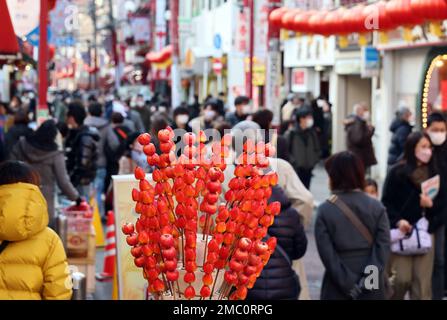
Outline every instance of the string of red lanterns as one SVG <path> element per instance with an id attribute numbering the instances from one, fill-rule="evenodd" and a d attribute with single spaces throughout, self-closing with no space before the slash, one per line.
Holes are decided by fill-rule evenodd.
<path id="1" fill-rule="evenodd" d="M 346 36 L 353 33 L 364 34 L 376 31 L 385 33 L 396 28 L 401 27 L 407 28 L 422 24 L 426 22 L 430 23 L 430 31 L 438 36 L 442 35 L 441 22 L 447 19 L 447 0 L 399 0 L 383 1 L 383 0 L 369 5 L 359 4 L 351 8 L 346 8 L 342 7 L 331 11 L 319 11 L 294 9 L 290 9 L 283 7 L 273 10 L 269 17 L 270 24 L 275 27 L 300 33 L 307 34 L 317 34 L 325 36 L 337 35 L 338 36 Z"/>

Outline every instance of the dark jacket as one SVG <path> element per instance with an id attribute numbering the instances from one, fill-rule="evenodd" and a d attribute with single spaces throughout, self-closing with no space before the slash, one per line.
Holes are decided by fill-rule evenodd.
<path id="1" fill-rule="evenodd" d="M 225 121 L 227 122 L 233 127 L 240 122 L 245 120 L 247 119 L 247 115 L 239 116 L 236 112 L 226 113 Z"/>
<path id="2" fill-rule="evenodd" d="M 97 166 L 96 164 L 99 150 L 97 145 L 100 138 L 99 135 L 98 130 L 95 128 L 85 126 L 81 126 L 79 129 L 71 130 L 66 141 L 66 153 L 67 159 L 66 163 L 68 172 L 71 180 L 74 186 L 87 185 L 91 183 L 95 179 Z"/>
<path id="3" fill-rule="evenodd" d="M 290 130 L 285 133 L 285 137 L 289 148 L 289 161 L 295 169 L 299 168 L 306 169 L 313 169 L 320 159 L 321 153 L 320 144 L 318 136 L 314 128 L 303 130 L 299 127 L 294 127 L 296 128 Z"/>
<path id="4" fill-rule="evenodd" d="M 377 164 L 377 161 L 374 152 L 372 141 L 372 137 L 374 134 L 374 129 L 369 127 L 366 121 L 357 116 L 349 117 L 345 122 L 345 128 L 347 136 L 347 146 L 348 150 L 352 152 L 361 158 L 366 168 L 371 166 Z"/>
<path id="5" fill-rule="evenodd" d="M 363 276 L 366 265 L 376 265 L 381 273 L 382 273 L 389 257 L 390 238 L 389 224 L 385 209 L 382 204 L 362 192 L 351 191 L 353 192 L 335 192 L 338 196 L 358 217 L 374 237 L 374 243 L 371 250 L 367 241 L 356 228 L 335 205 L 325 202 L 319 207 L 315 225 L 315 237 L 318 251 L 325 268 L 325 272 L 322 285 L 321 294 L 321 300 L 351 300 L 349 293 Z M 385 299 L 383 276 L 379 276 L 379 289 L 363 293 L 357 298 L 363 300 Z"/>
<path id="6" fill-rule="evenodd" d="M 39 146 L 34 144 L 23 137 L 15 146 L 11 152 L 10 157 L 11 159 L 23 161 L 31 165 L 39 173 L 41 180 L 40 188 L 47 202 L 50 221 L 50 225 L 52 225 L 56 216 L 54 210 L 54 202 L 56 190 L 55 185 L 57 184 L 59 188 L 70 200 L 74 201 L 80 196 L 71 183 L 65 167 L 65 160 L 63 152 L 57 149 L 49 150 L 47 146 Z"/>
<path id="7" fill-rule="evenodd" d="M 421 218 L 424 210 L 420 205 L 421 186 L 416 186 L 412 181 L 410 177 L 413 170 L 410 166 L 404 163 L 400 163 L 391 168 L 385 181 L 382 200 L 387 210 L 391 226 L 391 228 L 396 228 L 396 223 L 403 218 L 413 225 Z M 435 199 L 433 208 L 429 208 L 425 209 L 427 219 L 429 220 L 429 232 L 432 233 L 440 226 L 446 223 L 446 206 L 447 202 L 446 195 L 446 181 L 441 178 L 441 183 L 440 192 Z M 435 176 L 436 172 L 432 169 L 430 176 Z"/>
<path id="8" fill-rule="evenodd" d="M 146 105 L 142 106 L 144 107 L 136 107 L 134 110 L 139 113 L 140 117 L 144 127 L 143 126 L 144 132 L 148 132 L 150 131 L 151 117 L 151 111 L 150 106 Z"/>
<path id="9" fill-rule="evenodd" d="M 290 263 L 280 251 L 276 249 L 253 287 L 248 294 L 247 299 L 256 300 L 297 300 L 300 292 L 300 284 L 297 276 Z M 304 229 L 297 211 L 291 207 L 291 204 L 283 190 L 277 186 L 272 189 L 272 195 L 269 202 L 279 201 L 281 204 L 281 213 L 275 219 L 273 224 L 268 231 L 269 235 L 277 238 L 278 244 L 285 252 L 288 256 L 290 261 L 301 258 L 305 254 L 307 247 L 307 240 Z"/>
<path id="10" fill-rule="evenodd" d="M 25 124 L 16 124 L 11 127 L 8 131 L 5 136 L 5 145 L 4 143 L 5 151 L 5 156 L 8 157 L 8 155 L 19 140 L 22 136 L 26 137 L 33 133 L 33 130 L 30 128 Z"/>
<path id="11" fill-rule="evenodd" d="M 391 141 L 391 145 L 389 149 L 388 161 L 388 165 L 393 165 L 397 163 L 402 155 L 404 150 L 404 146 L 407 139 L 412 130 L 412 126 L 406 121 L 399 119 L 393 121 L 390 127 L 390 131 L 393 133 Z"/>
<path id="12" fill-rule="evenodd" d="M 98 151 L 97 166 L 99 168 L 106 168 L 107 160 L 104 152 L 104 146 L 106 139 L 107 141 L 107 136 L 110 131 L 109 129 L 110 125 L 109 121 L 105 118 L 93 116 L 88 116 L 83 123 L 87 126 L 94 127 L 98 130 L 100 138 L 98 142 L 98 147 L 99 153 Z"/>

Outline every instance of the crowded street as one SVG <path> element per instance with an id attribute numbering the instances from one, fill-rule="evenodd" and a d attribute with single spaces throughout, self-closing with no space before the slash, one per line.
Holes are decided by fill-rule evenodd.
<path id="1" fill-rule="evenodd" d="M 447 0 L 94 0 L 0 0 L 0 300 L 109 300 L 200 301 L 200 308 L 176 303 L 161 311 L 173 315 L 208 317 L 212 314 L 270 315 L 280 308 L 273 301 L 346 300 L 447 300 L 447 4 Z M 230 300 L 240 304 L 224 304 Z"/>

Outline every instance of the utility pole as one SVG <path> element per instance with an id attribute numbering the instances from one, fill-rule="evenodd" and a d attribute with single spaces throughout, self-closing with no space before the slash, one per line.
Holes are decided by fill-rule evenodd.
<path id="1" fill-rule="evenodd" d="M 97 74 L 98 69 L 97 62 L 97 34 L 98 30 L 97 28 L 96 1 L 92 1 L 91 4 L 91 14 L 93 26 L 93 39 L 92 43 L 93 49 L 93 85 L 94 89 L 98 89 Z"/>
<path id="2" fill-rule="evenodd" d="M 271 110 L 274 114 L 273 125 L 280 125 L 280 93 L 281 65 L 280 42 L 280 29 L 275 26 L 272 26 L 269 22 L 268 31 L 268 37 L 267 44 L 268 48 L 267 59 L 266 82 L 265 93 L 265 106 Z M 275 9 L 281 7 L 282 1 L 280 0 L 269 0 L 269 5 L 268 16 Z"/>
<path id="3" fill-rule="evenodd" d="M 115 67 L 115 89 L 119 88 L 121 84 L 121 66 L 120 61 L 117 50 L 117 36 L 115 28 L 115 20 L 113 14 L 113 5 L 112 0 L 108 0 L 109 12 L 109 19 L 111 36 L 112 48 L 112 57 L 114 61 Z"/>
<path id="4" fill-rule="evenodd" d="M 48 13 L 49 9 L 48 0 L 40 0 L 40 17 L 39 40 L 38 65 L 38 74 L 39 78 L 38 91 L 38 100 L 37 113 L 36 115 L 38 124 L 42 123 L 48 118 L 49 112 L 47 104 L 48 78 L 47 64 L 48 62 L 48 42 L 47 35 Z"/>
<path id="5" fill-rule="evenodd" d="M 249 78 L 248 93 L 251 100 L 253 97 L 253 69 L 254 47 L 254 14 L 255 16 L 254 7 L 254 0 L 247 0 L 249 1 L 250 21 L 250 32 L 249 53 Z"/>
<path id="6" fill-rule="evenodd" d="M 171 78 L 171 103 L 172 109 L 179 107 L 181 102 L 180 70 L 180 66 L 179 37 L 179 27 L 178 23 L 179 15 L 179 0 L 170 0 L 170 9 L 171 13 L 170 24 L 170 41 L 173 48 L 172 55 Z"/>

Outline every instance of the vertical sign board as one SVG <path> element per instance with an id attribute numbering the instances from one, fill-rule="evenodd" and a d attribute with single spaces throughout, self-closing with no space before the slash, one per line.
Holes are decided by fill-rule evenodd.
<path id="1" fill-rule="evenodd" d="M 6 0 L 10 14 L 11 19 L 15 32 L 18 37 L 24 37 L 32 31 L 39 25 L 40 11 L 40 6 L 36 0 Z"/>
<path id="2" fill-rule="evenodd" d="M 379 76 L 380 72 L 380 53 L 375 47 L 371 46 L 366 46 L 362 48 L 361 55 L 361 78 L 370 78 Z"/>
<path id="3" fill-rule="evenodd" d="M 308 74 L 308 69 L 306 68 L 294 68 L 293 70 L 292 68 L 291 84 L 291 88 L 292 92 L 307 92 Z"/>
<path id="4" fill-rule="evenodd" d="M 442 104 L 441 102 L 442 107 L 442 111 L 447 111 L 447 80 L 442 80 L 441 83 L 441 93 L 440 91 L 441 98 Z"/>
<path id="5" fill-rule="evenodd" d="M 272 124 L 277 126 L 280 122 L 280 95 L 281 73 L 281 57 L 279 52 L 275 51 L 273 52 L 269 52 L 267 59 L 266 81 L 265 106 L 273 112 L 274 116 Z"/>

